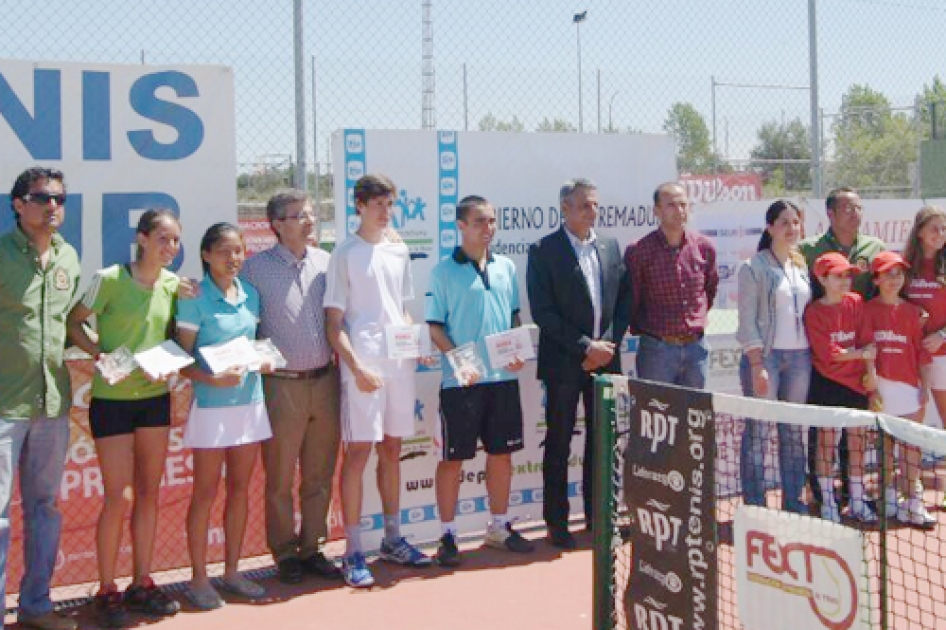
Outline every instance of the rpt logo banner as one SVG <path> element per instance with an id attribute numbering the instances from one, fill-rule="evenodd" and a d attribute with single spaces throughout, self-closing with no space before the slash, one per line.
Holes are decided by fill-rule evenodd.
<path id="1" fill-rule="evenodd" d="M 625 501 L 636 522 L 631 541 L 634 551 L 634 566 L 628 580 L 626 598 L 629 627 L 633 630 L 662 630 L 715 627 L 717 594 L 713 445 L 715 441 L 712 394 L 638 380 L 631 378 L 628 382 L 627 403 L 630 419 L 630 432 L 625 461 Z"/>
<path id="2" fill-rule="evenodd" d="M 864 572 L 863 535 L 860 531 L 827 521 L 760 507 L 739 506 L 734 521 L 737 583 L 740 620 L 746 630 L 795 630 L 799 628 L 838 630 L 865 630 L 869 627 Z"/>

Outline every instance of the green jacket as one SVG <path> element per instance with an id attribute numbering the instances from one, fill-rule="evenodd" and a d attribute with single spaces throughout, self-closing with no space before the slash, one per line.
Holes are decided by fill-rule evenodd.
<path id="1" fill-rule="evenodd" d="M 812 270 L 815 260 L 821 255 L 828 252 L 839 252 L 847 256 L 848 260 L 860 269 L 853 282 L 853 289 L 867 300 L 874 296 L 876 290 L 872 280 L 870 265 L 873 258 L 878 252 L 886 250 L 885 244 L 878 238 L 862 234 L 858 234 L 853 245 L 849 250 L 841 246 L 830 227 L 827 232 L 819 236 L 806 239 L 799 244 L 799 248 L 806 260 L 809 270 Z M 817 299 L 823 295 L 823 289 L 812 271 L 811 278 L 813 293 L 812 299 Z"/>
<path id="2" fill-rule="evenodd" d="M 38 252 L 18 227 L 0 237 L 0 418 L 10 420 L 27 420 L 41 416 L 52 418 L 68 415 L 71 403 L 70 373 L 62 361 L 66 338 L 66 318 L 78 290 L 81 270 L 77 253 L 59 234 L 53 236 L 47 268 L 41 268 Z"/>

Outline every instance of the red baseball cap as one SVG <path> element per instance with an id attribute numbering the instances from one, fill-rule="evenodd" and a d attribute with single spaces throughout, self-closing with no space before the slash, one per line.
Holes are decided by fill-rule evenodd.
<path id="1" fill-rule="evenodd" d="M 906 262 L 900 254 L 892 251 L 882 251 L 875 255 L 871 263 L 871 272 L 874 274 L 881 274 L 895 267 L 900 266 L 907 270 L 911 266 Z"/>
<path id="2" fill-rule="evenodd" d="M 828 252 L 818 257 L 814 264 L 814 272 L 817 277 L 824 277 L 830 275 L 844 273 L 848 271 L 858 272 L 858 266 L 852 264 L 845 256 L 837 252 Z"/>

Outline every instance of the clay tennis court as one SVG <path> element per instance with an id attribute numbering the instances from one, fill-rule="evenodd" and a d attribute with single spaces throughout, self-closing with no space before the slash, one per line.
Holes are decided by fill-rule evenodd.
<path id="1" fill-rule="evenodd" d="M 476 540 L 461 545 L 465 563 L 457 569 L 445 569 L 435 566 L 425 569 L 410 569 L 375 561 L 372 566 L 378 584 L 370 590 L 356 590 L 341 582 L 309 577 L 299 586 L 281 585 L 271 569 L 249 574 L 254 577 L 265 575 L 260 581 L 267 589 L 268 597 L 256 602 L 241 601 L 221 592 L 228 605 L 210 613 L 194 609 L 183 595 L 183 585 L 173 585 L 168 592 L 182 604 L 182 611 L 173 618 L 156 620 L 136 615 L 131 617 L 133 625 L 151 626 L 158 630 L 207 630 L 253 628 L 276 630 L 283 628 L 302 629 L 388 630 L 443 629 L 457 630 L 506 629 L 539 630 L 588 630 L 592 623 L 592 567 L 591 534 L 576 531 L 579 549 L 565 553 L 544 542 L 543 529 L 534 529 L 524 534 L 537 542 L 534 554 L 515 555 L 481 546 Z M 70 610 L 83 629 L 97 627 L 88 604 Z M 337 543 L 328 550 L 339 554 L 344 548 Z M 423 547 L 431 555 L 435 547 Z"/>
<path id="2" fill-rule="evenodd" d="M 518 556 L 483 547 L 476 539 L 461 544 L 465 562 L 459 569 L 408 569 L 381 562 L 371 564 L 378 584 L 370 590 L 353 590 L 340 581 L 309 577 L 301 585 L 287 586 L 277 580 L 271 567 L 249 573 L 267 588 L 268 596 L 257 602 L 241 601 L 221 592 L 228 604 L 220 610 L 207 612 L 194 609 L 184 596 L 185 583 L 168 584 L 168 592 L 183 605 L 176 617 L 158 620 L 132 615 L 132 626 L 154 626 L 156 630 L 210 630 L 242 628 L 344 628 L 348 630 L 412 630 L 419 628 L 462 630 L 496 629 L 547 630 L 586 630 L 592 628 L 592 564 L 591 535 L 577 530 L 578 550 L 565 553 L 545 543 L 542 528 L 531 528 L 525 535 L 538 543 L 534 554 Z M 946 513 L 941 508 L 933 511 L 940 523 L 932 532 L 894 525 L 888 543 L 892 559 L 889 578 L 891 628 L 901 630 L 946 628 Z M 719 628 L 740 628 L 732 569 L 732 545 L 721 539 L 720 556 Z M 874 624 L 880 620 L 877 575 L 878 531 L 866 531 L 871 617 Z M 69 609 L 82 628 L 97 628 L 88 603 Z M 343 553 L 343 542 L 329 545 L 330 555 Z M 928 492 L 927 500 L 942 500 L 942 492 Z M 432 554 L 436 548 L 427 545 L 423 550 Z M 16 617 L 7 616 L 8 625 Z"/>

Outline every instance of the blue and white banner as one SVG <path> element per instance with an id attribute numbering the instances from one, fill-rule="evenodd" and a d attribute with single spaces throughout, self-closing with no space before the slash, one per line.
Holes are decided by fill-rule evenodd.
<path id="1" fill-rule="evenodd" d="M 139 215 L 148 208 L 165 207 L 179 214 L 183 228 L 183 251 L 174 268 L 189 276 L 200 276 L 199 242 L 206 228 L 219 221 L 237 222 L 233 73 L 230 68 L 218 66 L 180 66 L 168 67 L 0 60 L 0 207 L 0 232 L 11 230 L 15 222 L 8 195 L 17 175 L 34 165 L 59 169 L 65 174 L 68 195 L 63 235 L 80 253 L 85 282 L 98 268 L 129 261 L 133 256 L 134 234 Z"/>
<path id="2" fill-rule="evenodd" d="M 657 228 L 652 205 L 653 188 L 676 177 L 674 144 L 668 137 L 645 135 L 540 134 L 438 131 L 386 131 L 344 129 L 334 135 L 334 161 L 345 166 L 336 170 L 336 208 L 347 208 L 349 215 L 339 241 L 356 229 L 350 193 L 358 174 L 383 173 L 398 185 L 393 223 L 411 251 L 415 300 L 408 306 L 416 322 L 423 318 L 423 299 L 432 267 L 458 243 L 455 215 L 457 201 L 468 195 L 482 195 L 495 206 L 498 224 L 493 250 L 512 259 L 518 270 L 523 322 L 531 321 L 525 284 L 528 246 L 562 225 L 558 194 L 566 179 L 588 177 L 597 183 L 600 206 L 598 231 L 615 236 L 623 247 Z M 434 473 L 440 450 L 438 427 L 440 369 L 418 371 L 414 437 L 404 440 L 402 455 L 402 520 L 406 523 L 405 534 L 414 540 L 432 540 L 440 537 L 434 490 Z M 528 363 L 519 376 L 525 424 L 525 449 L 513 455 L 513 490 L 510 499 L 510 515 L 525 520 L 542 519 L 542 446 L 545 435 L 545 391 L 535 376 L 535 362 Z M 489 516 L 484 475 L 485 456 L 464 463 L 457 521 L 462 534 L 484 529 Z M 380 502 L 373 476 L 366 474 L 363 527 L 368 531 L 367 544 L 378 545 L 381 534 Z M 581 473 L 584 431 L 581 420 L 571 449 L 569 490 L 573 511 L 581 512 Z M 632 355 L 624 354 L 624 368 L 633 366 Z"/>

